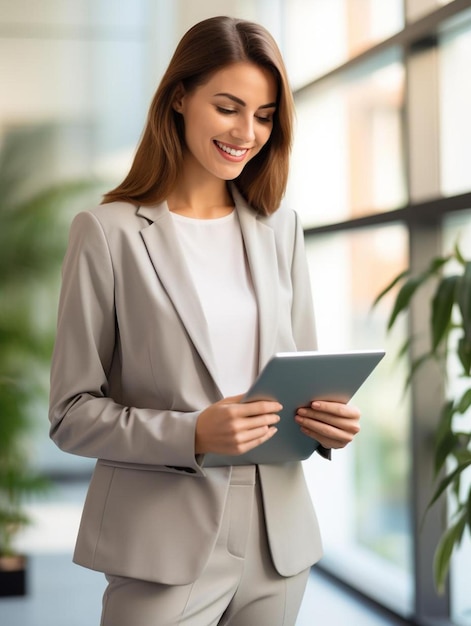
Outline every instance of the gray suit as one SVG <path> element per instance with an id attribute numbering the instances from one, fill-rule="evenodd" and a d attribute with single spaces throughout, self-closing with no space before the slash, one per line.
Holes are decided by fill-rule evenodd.
<path id="1" fill-rule="evenodd" d="M 203 468 L 194 451 L 195 427 L 199 412 L 221 398 L 205 318 L 181 251 L 167 205 L 137 208 L 127 203 L 111 203 L 80 214 L 74 220 L 64 264 L 56 343 L 52 362 L 50 414 L 52 439 L 65 451 L 98 459 L 86 500 L 74 558 L 81 565 L 115 575 L 176 585 L 191 583 L 199 576 L 215 545 L 230 480 L 231 467 Z M 270 217 L 257 216 L 234 189 L 233 192 L 259 309 L 260 369 L 274 352 L 316 348 L 311 297 L 301 229 L 294 212 L 282 208 Z M 318 526 L 300 463 L 258 467 L 270 550 L 275 569 L 283 576 L 296 575 L 321 557 L 321 544 Z"/>

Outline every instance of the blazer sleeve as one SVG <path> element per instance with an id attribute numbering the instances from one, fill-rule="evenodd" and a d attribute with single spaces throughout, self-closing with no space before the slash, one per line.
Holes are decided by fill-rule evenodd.
<path id="1" fill-rule="evenodd" d="M 113 265 L 105 234 L 99 221 L 90 211 L 77 215 L 71 226 L 69 242 L 63 266 L 56 339 L 52 358 L 49 417 L 51 424 L 50 434 L 55 443 L 65 451 L 83 456 L 125 463 L 154 466 L 156 470 L 192 473 L 196 475 L 204 474 L 196 460 L 194 448 L 196 421 L 200 411 L 185 413 L 167 410 L 156 410 L 122 405 L 109 396 L 109 386 L 112 365 L 117 359 L 117 328 L 114 298 L 114 282 Z"/>
<path id="2" fill-rule="evenodd" d="M 292 324 L 295 342 L 298 350 L 317 350 L 317 341 L 311 285 L 305 250 L 303 229 L 297 214 L 295 213 L 296 226 L 295 227 L 295 242 L 293 250 L 293 256 L 291 268 L 293 289 L 292 316 Z M 331 459 L 331 450 L 320 445 L 315 451 L 324 458 Z"/>

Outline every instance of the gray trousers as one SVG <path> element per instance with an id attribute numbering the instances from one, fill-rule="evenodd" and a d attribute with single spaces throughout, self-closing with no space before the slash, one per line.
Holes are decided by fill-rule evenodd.
<path id="1" fill-rule="evenodd" d="M 105 576 L 109 583 L 104 595 L 101 626 L 294 626 L 301 603 L 309 574 L 309 568 L 295 576 L 287 578 L 280 576 L 273 567 L 269 551 L 264 520 L 260 489 L 257 479 L 255 466 L 234 466 L 221 528 L 214 551 L 207 565 L 198 579 L 191 584 L 179 586 L 172 586 L 109 575 Z"/>

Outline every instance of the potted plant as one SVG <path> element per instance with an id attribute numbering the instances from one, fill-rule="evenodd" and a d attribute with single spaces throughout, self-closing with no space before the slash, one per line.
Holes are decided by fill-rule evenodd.
<path id="1" fill-rule="evenodd" d="M 54 305 L 45 313 L 44 301 L 55 302 L 57 275 L 66 244 L 66 234 L 70 213 L 65 213 L 64 208 L 91 186 L 91 181 L 66 182 L 37 189 L 31 180 L 40 169 L 51 140 L 51 128 L 22 129 L 4 137 L 0 159 L 0 468 L 0 595 L 17 595 L 25 592 L 25 578 L 26 558 L 15 551 L 14 539 L 20 529 L 31 522 L 26 510 L 27 498 L 44 494 L 52 487 L 46 477 L 35 470 L 31 444 L 35 426 L 33 417 L 41 398 L 47 396 L 47 372 L 52 346 L 56 314 Z"/>
<path id="2" fill-rule="evenodd" d="M 471 406 L 471 261 L 464 258 L 457 244 L 452 252 L 445 256 L 433 258 L 426 269 L 417 275 L 413 275 L 407 270 L 395 277 L 375 300 L 373 307 L 392 290 L 398 288 L 388 322 L 388 331 L 392 328 L 401 313 L 408 311 L 412 300 L 424 285 L 433 284 L 430 304 L 430 333 L 429 346 L 425 352 L 412 361 L 408 384 L 422 364 L 431 360 L 437 361 L 443 373 L 447 393 L 442 407 L 434 444 L 434 466 L 436 478 L 435 490 L 431 497 L 427 511 L 446 491 L 450 496 L 451 514 L 446 528 L 442 534 L 434 555 L 434 577 L 437 590 L 442 593 L 449 569 L 451 557 L 454 549 L 459 546 L 465 533 L 471 531 L 471 486 L 462 479 L 471 464 L 471 429 L 465 427 L 463 417 Z M 465 389 L 452 398 L 447 379 L 447 367 L 450 362 L 455 363 Z M 400 353 L 403 357 L 407 353 L 411 340 L 407 340 Z"/>
<path id="3" fill-rule="evenodd" d="M 31 520 L 24 510 L 24 502 L 28 496 L 45 492 L 50 487 L 47 479 L 31 469 L 25 437 L 31 425 L 25 416 L 25 409 L 29 398 L 33 391 L 21 383 L 18 378 L 8 379 L 4 374 L 6 368 L 2 367 L 2 376 L 0 380 L 0 596 L 25 594 L 26 584 L 26 557 L 15 552 L 13 540 L 18 531 Z M 5 346 L 2 333 L 0 344 L 0 353 Z"/>

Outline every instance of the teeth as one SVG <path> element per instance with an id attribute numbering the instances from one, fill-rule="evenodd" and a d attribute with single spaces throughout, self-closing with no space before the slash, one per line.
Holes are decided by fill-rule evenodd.
<path id="1" fill-rule="evenodd" d="M 236 150 L 238 149 L 231 148 L 217 141 L 216 142 L 217 146 L 222 150 L 232 156 L 239 157 L 245 154 L 247 151 L 246 149 L 242 149 Z"/>

